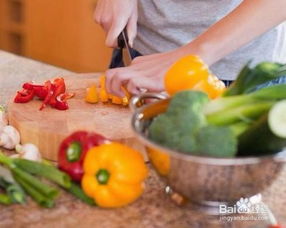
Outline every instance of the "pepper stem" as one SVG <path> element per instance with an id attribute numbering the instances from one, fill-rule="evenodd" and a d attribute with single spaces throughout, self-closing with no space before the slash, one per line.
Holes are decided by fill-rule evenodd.
<path id="1" fill-rule="evenodd" d="M 106 183 L 107 185 L 110 175 L 110 173 L 105 169 L 100 169 L 96 174 L 97 182 L 98 180 L 99 184 L 105 185 Z"/>
<path id="2" fill-rule="evenodd" d="M 79 142 L 74 142 L 72 143 L 71 143 L 67 149 L 67 160 L 70 162 L 74 162 L 78 161 L 81 155 L 82 150 L 81 145 Z"/>

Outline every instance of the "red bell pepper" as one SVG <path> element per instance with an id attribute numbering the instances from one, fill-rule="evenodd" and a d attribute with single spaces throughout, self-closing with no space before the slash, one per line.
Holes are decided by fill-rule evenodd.
<path id="1" fill-rule="evenodd" d="M 65 83 L 63 78 L 58 78 L 54 80 L 52 86 L 53 84 L 52 90 L 53 88 L 53 94 L 50 99 L 49 102 L 49 103 L 51 106 L 55 105 L 57 101 L 56 100 L 58 96 L 65 93 L 66 89 Z"/>
<path id="2" fill-rule="evenodd" d="M 67 100 L 71 98 L 76 94 L 72 93 L 68 94 L 67 93 L 63 93 L 63 94 L 58 95 L 56 99 L 56 102 L 53 106 L 51 103 L 51 106 L 59 110 L 67 110 L 69 107 L 67 101 Z"/>
<path id="3" fill-rule="evenodd" d="M 109 141 L 106 138 L 98 134 L 94 133 L 89 133 L 85 131 L 77 131 L 69 136 L 61 143 L 58 154 L 58 165 L 60 169 L 70 175 L 72 179 L 76 181 L 80 181 L 84 173 L 83 168 L 83 161 L 87 151 L 92 147 L 100 145 Z"/>
<path id="4" fill-rule="evenodd" d="M 45 85 L 41 85 L 30 83 L 24 83 L 23 86 L 24 89 L 33 90 L 34 90 L 35 94 L 35 96 L 37 96 L 40 100 L 44 100 L 48 93 L 47 87 Z"/>
<path id="5" fill-rule="evenodd" d="M 24 83 L 22 87 L 24 87 L 22 91 L 17 92 L 17 96 L 15 97 L 14 101 L 18 103 L 24 103 L 28 102 L 33 99 L 34 96 L 38 97 L 39 99 L 44 101 L 40 107 L 40 110 L 44 109 L 48 104 L 54 108 L 61 110 L 67 110 L 69 107 L 67 101 L 69 99 L 74 96 L 74 93 L 67 94 L 66 91 L 66 87 L 65 82 L 63 78 L 57 78 L 52 82 L 49 80 L 44 83 L 44 85 L 35 84 L 32 82 Z"/>
<path id="6" fill-rule="evenodd" d="M 45 82 L 45 86 L 47 90 L 47 96 L 46 96 L 40 109 L 41 110 L 47 106 L 48 104 L 52 106 L 53 107 L 55 107 L 57 103 L 57 97 L 60 95 L 65 93 L 66 88 L 65 83 L 63 78 L 57 78 L 51 84 L 51 81 L 47 81 Z M 65 110 L 66 109 L 62 109 L 58 108 L 61 110 Z M 66 110 L 68 108 L 67 106 Z"/>
<path id="7" fill-rule="evenodd" d="M 30 101 L 34 98 L 35 93 L 34 90 L 23 89 L 22 91 L 18 91 L 16 97 L 15 95 L 14 102 L 17 103 L 26 103 Z"/>

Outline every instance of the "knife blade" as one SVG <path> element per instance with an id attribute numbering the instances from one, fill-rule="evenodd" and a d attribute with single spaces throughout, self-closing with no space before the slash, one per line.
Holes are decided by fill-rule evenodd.
<path id="1" fill-rule="evenodd" d="M 118 45 L 119 47 L 122 51 L 122 56 L 123 62 L 125 66 L 129 66 L 131 64 L 132 60 L 131 48 L 128 42 L 129 41 L 128 38 L 126 26 L 123 31 L 120 34 L 118 38 Z"/>

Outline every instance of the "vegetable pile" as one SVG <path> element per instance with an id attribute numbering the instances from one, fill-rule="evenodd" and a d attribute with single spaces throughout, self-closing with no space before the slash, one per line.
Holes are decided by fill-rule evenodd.
<path id="1" fill-rule="evenodd" d="M 149 138 L 164 146 L 183 152 L 195 155 L 217 157 L 252 156 L 269 154 L 280 152 L 286 145 L 286 84 L 275 84 L 277 81 L 286 83 L 286 66 L 281 64 L 268 62 L 263 62 L 250 69 L 249 64 L 247 64 L 240 73 L 235 83 L 223 93 L 221 97 L 210 101 L 204 92 L 185 90 L 177 93 L 171 98 L 170 103 L 166 112 L 154 118 L 149 128 Z"/>
<path id="2" fill-rule="evenodd" d="M 87 88 L 85 100 L 88 103 L 95 104 L 99 102 L 99 101 L 103 103 L 109 103 L 121 105 L 126 106 L 129 104 L 129 99 L 130 101 L 131 96 L 128 92 L 123 86 L 121 87 L 123 92 L 124 92 L 125 96 L 121 98 L 111 94 L 107 93 L 105 85 L 105 79 L 106 81 L 105 75 L 102 75 L 99 80 L 99 87 L 98 89 L 96 84 L 91 86 L 92 87 Z"/>
<path id="3" fill-rule="evenodd" d="M 47 105 L 49 105 L 54 108 L 60 110 L 67 110 L 69 107 L 67 101 L 67 100 L 71 98 L 76 94 L 72 93 L 66 93 L 66 87 L 65 82 L 63 78 L 55 78 L 52 83 L 50 80 L 49 80 L 44 83 L 44 85 L 35 84 L 31 82 L 25 83 L 23 84 L 22 89 L 22 90 L 17 92 L 17 94 L 14 99 L 15 104 L 16 103 L 26 103 L 30 101 L 35 97 L 39 98 L 38 99 L 43 101 L 42 105 L 40 106 L 39 110 L 43 110 Z"/>
<path id="4" fill-rule="evenodd" d="M 134 201 L 143 193 L 144 187 L 144 181 L 148 174 L 148 170 L 145 164 L 141 153 L 119 143 L 111 142 L 102 136 L 91 132 L 79 131 L 72 134 L 63 140 L 59 149 L 58 156 L 59 160 L 58 165 L 61 170 L 44 160 L 35 161 L 19 158 L 14 158 L 6 156 L 0 150 L 0 204 L 11 205 L 9 204 L 18 203 L 22 204 L 26 202 L 28 195 L 41 206 L 49 208 L 53 207 L 60 193 L 59 187 L 65 190 L 87 204 L 91 205 L 95 205 L 106 208 L 112 208 L 124 206 Z M 27 144 L 18 149 L 23 150 L 32 146 Z"/>

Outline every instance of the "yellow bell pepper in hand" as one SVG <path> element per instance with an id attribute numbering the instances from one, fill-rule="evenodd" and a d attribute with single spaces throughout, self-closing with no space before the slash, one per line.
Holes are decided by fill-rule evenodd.
<path id="1" fill-rule="evenodd" d="M 164 80 L 165 88 L 169 95 L 173 95 L 178 92 L 184 90 L 188 90 L 193 89 L 202 91 L 208 94 L 210 98 L 215 98 L 221 95 L 224 91 L 225 87 L 222 81 L 212 75 L 207 66 L 198 56 L 190 55 L 180 59 L 172 65 L 166 74 Z"/>
<path id="2" fill-rule="evenodd" d="M 81 183 L 84 191 L 88 196 L 94 199 L 98 206 L 106 208 L 112 208 L 124 206 L 136 200 L 142 193 L 144 189 L 144 180 L 149 174 L 142 155 L 138 152 L 122 144 L 113 142 L 114 143 L 100 145 L 89 150 L 86 155 L 83 166 L 84 170 L 84 175 Z"/>

